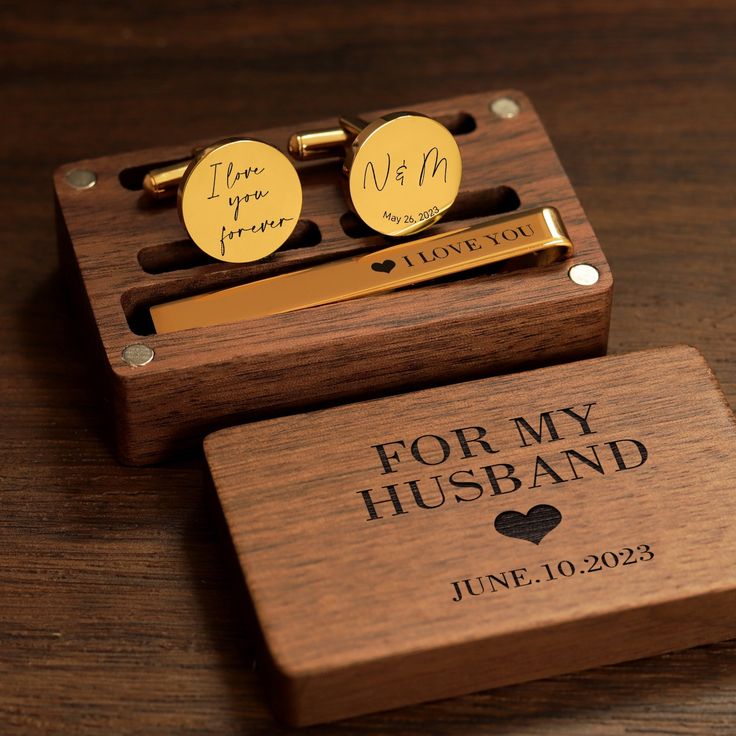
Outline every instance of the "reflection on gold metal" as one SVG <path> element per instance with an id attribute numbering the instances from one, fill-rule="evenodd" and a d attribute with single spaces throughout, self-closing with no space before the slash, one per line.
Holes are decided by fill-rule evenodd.
<path id="1" fill-rule="evenodd" d="M 302 131 L 291 136 L 288 143 L 289 153 L 298 160 L 311 160 L 336 156 L 344 156 L 345 148 L 350 142 L 353 136 L 341 127 L 331 129 Z"/>
<path id="2" fill-rule="evenodd" d="M 146 194 L 156 199 L 163 199 L 175 196 L 188 166 L 192 162 L 192 158 L 152 170 L 145 175 L 143 181 L 143 188 Z M 194 158 L 225 142 L 224 139 L 211 146 L 195 148 L 192 152 L 192 157 Z M 238 140 L 234 138 L 226 140 Z"/>
<path id="3" fill-rule="evenodd" d="M 340 127 L 328 129 L 300 131 L 292 135 L 288 142 L 289 153 L 298 160 L 310 160 L 334 157 L 345 157 L 347 147 L 364 128 L 368 126 L 368 122 L 358 117 L 343 116 L 339 120 Z"/>
<path id="4" fill-rule="evenodd" d="M 289 152 L 297 159 L 308 160 L 341 154 L 345 156 L 343 171 L 347 177 L 350 204 L 358 216 L 373 230 L 392 237 L 404 236 L 423 230 L 438 221 L 454 202 L 460 186 L 462 167 L 460 152 L 453 136 L 443 124 L 422 114 L 410 112 L 399 112 L 386 115 L 369 123 L 359 118 L 340 117 L 340 128 L 298 132 L 289 139 Z"/>
<path id="5" fill-rule="evenodd" d="M 294 230 L 301 212 L 302 192 L 300 180 L 292 163 L 281 151 L 271 145 L 251 139 L 230 139 L 200 151 L 187 166 L 178 188 L 178 202 L 180 219 L 193 242 L 211 257 L 228 262 L 251 262 L 269 255 L 284 243 Z"/>
<path id="6" fill-rule="evenodd" d="M 147 194 L 156 199 L 164 199 L 175 195 L 181 180 L 190 161 L 174 164 L 156 169 L 151 171 L 144 176 L 143 183 L 143 188 Z"/>
<path id="7" fill-rule="evenodd" d="M 352 257 L 214 292 L 154 306 L 150 309 L 156 331 L 162 333 L 252 319 L 389 291 L 502 261 L 510 261 L 509 266 L 537 264 L 544 265 L 572 255 L 573 248 L 557 210 L 551 207 L 540 207 L 466 228 L 400 244 L 369 254 Z"/>

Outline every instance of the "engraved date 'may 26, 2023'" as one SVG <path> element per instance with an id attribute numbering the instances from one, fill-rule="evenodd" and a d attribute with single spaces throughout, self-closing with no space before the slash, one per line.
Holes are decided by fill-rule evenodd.
<path id="1" fill-rule="evenodd" d="M 378 192 L 383 192 L 387 185 L 392 171 L 396 182 L 403 188 L 408 179 L 411 184 L 413 180 L 417 188 L 421 188 L 429 181 L 434 181 L 436 177 L 441 176 L 443 184 L 447 184 L 448 162 L 446 157 L 441 155 L 437 146 L 433 146 L 421 155 L 421 160 L 416 168 L 411 168 L 404 157 L 396 167 L 390 153 L 386 152 L 385 169 L 379 173 L 373 161 L 368 161 L 364 168 L 362 184 L 363 190 L 373 188 Z M 403 220 L 403 224 L 415 224 L 439 215 L 441 211 L 437 205 L 433 204 L 416 213 L 396 214 L 388 210 L 384 211 L 383 217 L 397 224 Z"/>

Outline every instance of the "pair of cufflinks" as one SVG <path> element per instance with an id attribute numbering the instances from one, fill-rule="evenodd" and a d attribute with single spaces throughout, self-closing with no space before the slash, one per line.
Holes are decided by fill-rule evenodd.
<path id="1" fill-rule="evenodd" d="M 288 140 L 288 153 L 299 162 L 339 156 L 343 159 L 342 173 L 346 183 L 346 198 L 351 209 L 372 231 L 396 238 L 419 232 L 437 222 L 454 202 L 460 187 L 462 163 L 459 149 L 450 131 L 438 121 L 416 112 L 396 112 L 370 122 L 357 118 L 340 118 L 337 128 L 297 132 Z M 276 251 L 289 238 L 298 223 L 302 208 L 302 186 L 297 170 L 289 158 L 276 147 L 252 138 L 225 139 L 195 152 L 192 160 L 148 172 L 143 181 L 145 192 L 156 199 L 177 195 L 180 220 L 191 239 L 202 251 L 219 260 L 235 263 L 257 261 Z"/>

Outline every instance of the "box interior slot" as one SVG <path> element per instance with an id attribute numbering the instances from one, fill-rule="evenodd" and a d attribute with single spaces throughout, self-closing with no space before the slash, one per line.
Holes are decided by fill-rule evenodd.
<path id="1" fill-rule="evenodd" d="M 200 249 L 189 239 L 145 247 L 138 254 L 138 261 L 145 272 L 152 274 L 160 274 L 189 269 L 207 265 L 218 264 L 222 266 L 236 266 L 241 264 L 226 264 L 210 256 Z M 299 220 L 294 231 L 279 250 L 285 250 L 314 247 L 321 242 L 321 233 L 319 227 L 314 222 L 307 220 Z"/>
<path id="2" fill-rule="evenodd" d="M 356 240 L 353 247 L 342 248 L 339 253 L 322 251 L 315 247 L 320 241 L 319 228 L 313 223 L 304 220 L 304 226 L 298 229 L 287 244 L 269 258 L 253 263 L 226 263 L 214 260 L 202 253 L 188 240 L 145 247 L 138 253 L 139 261 L 146 272 L 157 274 L 176 272 L 177 278 L 163 279 L 158 283 L 130 289 L 122 295 L 121 304 L 129 327 L 133 333 L 143 336 L 153 334 L 154 330 L 149 311 L 152 305 L 226 288 L 342 257 L 378 250 L 406 239 L 392 239 L 369 232 L 362 241 Z M 503 214 L 517 209 L 520 205 L 518 194 L 513 188 L 505 186 L 462 192 L 442 222 L 455 221 L 461 226 L 474 219 Z M 417 240 L 432 235 L 434 227 L 429 230 L 407 239 Z M 296 259 L 287 252 L 297 250 L 304 250 L 304 256 Z"/>

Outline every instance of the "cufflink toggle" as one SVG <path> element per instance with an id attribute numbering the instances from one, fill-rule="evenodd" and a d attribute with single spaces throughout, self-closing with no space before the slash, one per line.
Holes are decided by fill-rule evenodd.
<path id="1" fill-rule="evenodd" d="M 339 126 L 331 129 L 296 132 L 289 140 L 289 153 L 298 160 L 311 160 L 339 155 L 344 155 L 343 172 L 346 176 L 349 202 L 356 214 L 373 230 L 392 237 L 405 236 L 423 230 L 438 221 L 450 207 L 458 194 L 462 172 L 462 162 L 458 146 L 449 130 L 437 120 L 415 112 L 396 112 L 381 117 L 369 123 L 359 118 L 341 117 Z"/>

